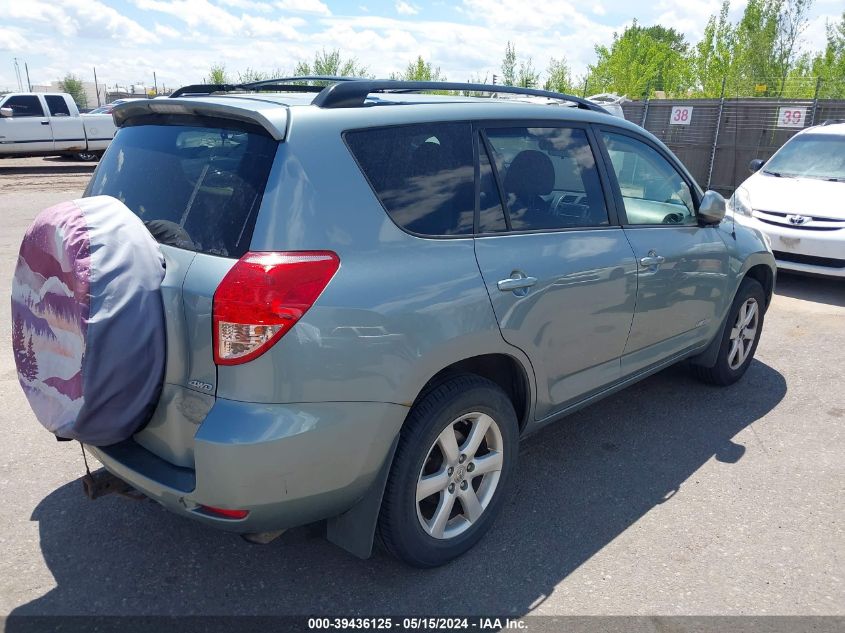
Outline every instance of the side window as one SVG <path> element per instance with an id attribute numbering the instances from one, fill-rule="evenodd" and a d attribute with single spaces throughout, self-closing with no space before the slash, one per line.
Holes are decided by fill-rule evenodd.
<path id="1" fill-rule="evenodd" d="M 507 231 L 507 226 L 502 203 L 498 188 L 487 150 L 483 141 L 480 136 L 477 140 L 479 149 L 479 222 L 478 233 L 486 233 Z"/>
<path id="2" fill-rule="evenodd" d="M 51 116 L 70 116 L 70 112 L 68 106 L 64 97 L 53 95 L 49 95 L 45 97 Z"/>
<path id="3" fill-rule="evenodd" d="M 695 225 L 697 221 L 690 187 L 673 166 L 649 145 L 625 135 L 601 132 L 606 145 L 621 191 L 628 223 L 635 225 L 674 224 Z"/>
<path id="4" fill-rule="evenodd" d="M 512 230 L 552 229 L 609 225 L 608 214 L 594 156 L 585 131 L 577 128 L 490 128 L 486 132 L 503 187 Z"/>
<path id="5" fill-rule="evenodd" d="M 414 233 L 430 236 L 460 235 L 471 234 L 473 230 L 475 200 L 473 151 L 471 126 L 466 123 L 433 123 L 350 131 L 345 134 L 347 145 L 391 218 L 400 226 Z"/>
<path id="6" fill-rule="evenodd" d="M 11 96 L 2 106 L 12 108 L 15 117 L 37 117 L 44 116 L 44 112 L 40 101 L 37 96 L 27 95 Z"/>

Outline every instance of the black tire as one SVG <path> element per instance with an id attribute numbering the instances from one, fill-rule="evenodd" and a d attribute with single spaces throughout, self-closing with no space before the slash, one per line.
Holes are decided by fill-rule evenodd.
<path id="1" fill-rule="evenodd" d="M 87 151 L 83 152 L 78 152 L 72 155 L 75 160 L 86 162 L 91 162 L 99 160 L 102 154 L 99 152 L 94 152 Z"/>
<path id="2" fill-rule="evenodd" d="M 388 552 L 412 566 L 426 568 L 442 565 L 463 554 L 475 545 L 490 528 L 500 510 L 516 465 L 519 436 L 517 419 L 511 401 L 497 384 L 475 375 L 461 375 L 444 382 L 426 394 L 414 405 L 402 430 L 383 498 L 378 524 L 379 540 Z M 486 506 L 473 522 L 461 517 L 467 512 L 456 496 L 450 520 L 464 531 L 451 537 L 436 538 L 423 527 L 422 508 L 426 503 L 432 504 L 434 495 L 443 500 L 449 489 L 435 493 L 418 507 L 417 486 L 424 469 L 431 465 L 438 439 L 451 425 L 458 439 L 459 452 L 468 445 L 467 439 L 460 440 L 461 429 L 466 428 L 469 436 L 473 419 L 475 412 L 491 417 L 500 433 L 500 437 L 487 434 L 479 450 L 485 452 L 491 437 L 494 442 L 501 441 L 501 451 L 490 451 L 501 454 L 501 469 Z M 473 495 L 480 490 L 487 475 L 470 475 L 472 460 L 468 460 L 463 468 L 455 466 L 449 480 L 457 495 L 467 494 L 464 484 L 468 484 Z M 447 469 L 444 452 L 436 469 L 441 473 Z M 480 465 L 485 454 L 474 457 Z M 466 415 L 469 422 L 459 420 Z"/>
<path id="3" fill-rule="evenodd" d="M 752 361 L 762 333 L 765 313 L 765 292 L 760 283 L 754 279 L 746 277 L 740 284 L 730 309 L 715 364 L 711 367 L 693 366 L 694 375 L 704 382 L 725 387 L 736 382 L 744 375 Z M 733 344 L 732 333 L 743 305 L 751 299 L 756 302 L 758 312 L 754 338 L 751 342 L 751 347 L 743 361 L 737 366 L 731 366 L 730 356 Z"/>

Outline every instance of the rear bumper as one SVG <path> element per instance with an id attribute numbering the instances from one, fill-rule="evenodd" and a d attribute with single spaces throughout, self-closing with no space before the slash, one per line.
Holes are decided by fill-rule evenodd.
<path id="1" fill-rule="evenodd" d="M 177 466 L 155 455 L 132 440 L 109 447 L 85 447 L 113 474 L 174 512 L 222 529 L 238 532 L 255 532 L 283 529 L 335 516 L 349 509 L 366 491 L 375 478 L 408 411 L 405 406 L 383 403 L 255 404 L 218 399 L 194 437 L 194 469 Z M 245 519 L 231 520 L 204 514 L 199 505 L 250 511 Z"/>

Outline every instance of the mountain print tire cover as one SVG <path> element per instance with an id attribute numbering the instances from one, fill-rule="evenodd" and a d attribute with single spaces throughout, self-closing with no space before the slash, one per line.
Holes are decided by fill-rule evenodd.
<path id="1" fill-rule="evenodd" d="M 12 285 L 13 350 L 19 381 L 40 424 L 59 437 L 79 440 L 92 445 L 104 446 L 125 440 L 147 422 L 159 397 L 165 362 L 165 329 L 160 285 L 165 273 L 162 253 L 140 219 L 119 201 L 106 195 L 60 203 L 41 212 L 26 232 L 21 246 Z"/>

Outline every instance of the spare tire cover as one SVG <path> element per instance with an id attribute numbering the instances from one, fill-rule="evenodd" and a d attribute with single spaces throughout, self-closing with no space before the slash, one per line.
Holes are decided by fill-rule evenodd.
<path id="1" fill-rule="evenodd" d="M 165 272 L 162 252 L 140 219 L 119 201 L 106 195 L 64 202 L 40 212 L 26 233 L 19 252 L 12 290 L 13 350 L 20 383 L 39 422 L 59 437 L 79 440 L 92 445 L 104 446 L 125 440 L 149 420 L 159 397 L 165 362 L 165 325 L 160 286 Z"/>

